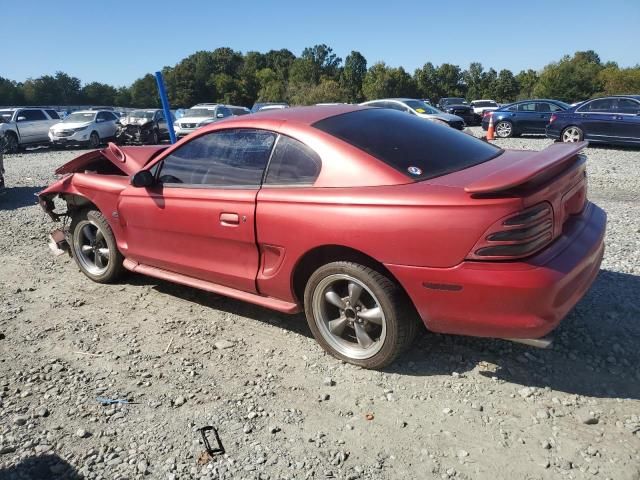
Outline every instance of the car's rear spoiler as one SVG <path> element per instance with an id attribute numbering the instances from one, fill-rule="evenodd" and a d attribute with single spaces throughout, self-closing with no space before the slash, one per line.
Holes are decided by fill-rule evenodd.
<path id="1" fill-rule="evenodd" d="M 588 145 L 587 141 L 572 143 L 556 143 L 541 151 L 533 153 L 465 187 L 467 193 L 479 195 L 492 194 L 512 190 L 520 186 L 534 182 L 539 177 L 546 176 L 553 171 L 557 171 L 566 163 L 575 159 L 576 155 Z"/>

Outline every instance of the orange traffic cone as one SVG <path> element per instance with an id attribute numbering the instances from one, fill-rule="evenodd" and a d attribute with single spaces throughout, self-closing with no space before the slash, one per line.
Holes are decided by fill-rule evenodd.
<path id="1" fill-rule="evenodd" d="M 493 115 L 489 113 L 490 118 L 486 137 L 487 140 L 494 140 L 495 136 L 494 134 Z"/>

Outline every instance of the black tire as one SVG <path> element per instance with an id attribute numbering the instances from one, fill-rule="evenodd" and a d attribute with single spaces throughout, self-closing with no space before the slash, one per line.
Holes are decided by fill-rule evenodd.
<path id="1" fill-rule="evenodd" d="M 328 353 L 346 362 L 370 369 L 379 369 L 388 365 L 410 346 L 416 335 L 419 324 L 418 318 L 412 304 L 397 284 L 381 273 L 361 264 L 340 261 L 327 264 L 317 269 L 308 280 L 305 288 L 304 297 L 305 312 L 308 324 L 316 340 Z M 323 321 L 321 313 L 316 317 L 318 298 L 324 298 L 322 285 L 333 278 L 346 276 L 355 280 L 366 288 L 366 295 L 373 294 L 370 297 L 383 312 L 383 320 L 386 330 L 382 344 L 377 344 L 375 353 L 367 358 L 356 358 L 334 348 L 326 338 L 338 338 L 322 327 Z M 328 308 L 338 308 L 333 305 Z M 341 311 L 340 318 L 344 317 Z"/>
<path id="2" fill-rule="evenodd" d="M 70 251 L 80 270 L 89 278 L 98 283 L 112 283 L 122 276 L 124 269 L 123 264 L 124 258 L 118 249 L 115 237 L 111 228 L 100 211 L 93 209 L 85 209 L 76 212 L 73 216 L 70 226 Z M 95 239 L 93 252 L 83 254 L 82 250 L 83 238 L 87 237 L 82 231 L 86 225 L 91 229 L 95 228 L 100 231 L 101 235 L 95 234 Z M 89 267 L 92 254 L 94 259 L 93 263 L 97 265 L 96 258 L 98 254 L 97 250 L 108 249 L 108 259 L 106 267 L 101 272 Z M 106 258 L 101 254 L 102 259 Z"/>
<path id="3" fill-rule="evenodd" d="M 568 143 L 580 141 L 584 140 L 584 133 L 582 129 L 574 125 L 570 125 L 561 131 L 560 140 L 563 142 Z"/>
<path id="4" fill-rule="evenodd" d="M 9 131 L 5 133 L 4 145 L 4 149 L 5 153 L 17 153 L 19 150 L 19 142 L 17 137 L 14 132 Z"/>
<path id="5" fill-rule="evenodd" d="M 92 148 L 97 148 L 101 145 L 101 141 L 100 137 L 98 133 L 94 131 L 92 131 L 89 138 L 89 146 Z"/>
<path id="6" fill-rule="evenodd" d="M 501 120 L 496 123 L 495 127 L 495 131 L 496 137 L 501 138 L 509 138 L 514 136 L 514 127 L 512 122 L 504 120 Z M 504 130 L 498 127 L 504 124 Z"/>
<path id="7" fill-rule="evenodd" d="M 160 142 L 160 138 L 159 133 L 157 129 L 153 129 L 150 141 L 152 145 L 158 145 Z"/>

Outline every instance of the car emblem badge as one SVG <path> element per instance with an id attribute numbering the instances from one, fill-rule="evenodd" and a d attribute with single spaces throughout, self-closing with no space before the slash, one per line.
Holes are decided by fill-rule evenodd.
<path id="1" fill-rule="evenodd" d="M 413 175 L 420 175 L 422 174 L 422 170 L 419 168 L 415 166 L 411 166 L 407 168 L 408 172 Z"/>

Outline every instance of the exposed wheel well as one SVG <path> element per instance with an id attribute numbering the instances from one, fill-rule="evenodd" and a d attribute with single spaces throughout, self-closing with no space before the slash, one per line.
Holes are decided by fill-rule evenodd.
<path id="1" fill-rule="evenodd" d="M 81 195 L 73 194 L 68 194 L 64 193 L 60 195 L 67 204 L 69 214 L 79 210 L 89 208 L 94 209 L 100 211 L 100 209 L 92 202 L 87 198 Z"/>
<path id="2" fill-rule="evenodd" d="M 373 258 L 358 250 L 343 246 L 337 245 L 326 245 L 309 251 L 299 260 L 294 270 L 292 278 L 292 285 L 296 300 L 302 304 L 304 297 L 304 290 L 307 282 L 313 272 L 323 265 L 336 261 L 351 261 L 368 267 L 384 275 L 399 286 L 399 287 L 405 294 L 409 298 L 402 286 L 388 269 L 384 265 Z"/>

